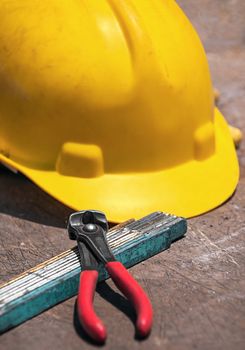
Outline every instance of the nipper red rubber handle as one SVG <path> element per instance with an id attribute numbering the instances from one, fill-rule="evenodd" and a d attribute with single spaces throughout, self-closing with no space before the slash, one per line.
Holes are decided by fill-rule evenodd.
<path id="1" fill-rule="evenodd" d="M 131 275 L 128 271 L 123 265 L 123 264 L 117 261 L 109 262 L 105 265 L 108 272 L 115 284 L 118 288 L 127 298 L 133 305 L 136 311 L 137 315 L 136 329 L 141 337 L 145 337 L 150 333 L 152 325 L 153 317 L 153 312 L 151 303 L 148 297 L 142 288 Z"/>
<path id="2" fill-rule="evenodd" d="M 134 279 L 123 265 L 120 262 L 115 261 L 111 262 L 108 262 L 105 266 L 108 272 L 115 284 L 133 305 L 137 314 L 136 330 L 141 337 L 144 337 L 148 335 L 152 326 L 153 313 L 151 304 L 146 294 L 138 283 Z M 93 300 L 98 277 L 98 272 L 95 270 L 86 270 L 81 272 L 78 296 L 77 301 L 77 308 L 79 320 L 82 326 L 91 338 L 98 342 L 103 343 L 105 342 L 107 334 L 104 324 L 96 314 L 93 305 Z"/>
<path id="3" fill-rule="evenodd" d="M 94 310 L 93 303 L 94 295 L 98 278 L 98 271 L 94 270 L 86 270 L 80 273 L 80 280 L 77 301 L 77 308 L 79 320 L 83 328 L 91 338 L 98 342 L 102 343 L 105 342 L 107 335 L 106 328 L 101 320 L 96 314 Z"/>

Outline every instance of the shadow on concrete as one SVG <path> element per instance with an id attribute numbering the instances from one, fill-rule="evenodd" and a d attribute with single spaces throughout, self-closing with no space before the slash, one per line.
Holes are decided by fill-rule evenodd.
<path id="1" fill-rule="evenodd" d="M 66 206 L 49 195 L 26 177 L 20 173 L 16 173 L 16 174 L 4 167 L 0 163 L 0 213 L 6 214 L 12 216 L 44 225 L 62 228 L 66 228 L 68 219 L 70 215 L 74 210 Z M 117 224 L 116 223 L 109 222 L 109 229 Z M 81 208 L 78 210 L 83 210 L 88 208 Z"/>
<path id="2" fill-rule="evenodd" d="M 65 228 L 67 224 L 68 217 L 74 211 L 67 207 L 50 196 L 23 175 L 19 173 L 15 174 L 9 170 L 2 166 L 0 166 L 0 212 L 9 215 L 26 220 L 39 223 L 44 225 L 56 227 Z"/>

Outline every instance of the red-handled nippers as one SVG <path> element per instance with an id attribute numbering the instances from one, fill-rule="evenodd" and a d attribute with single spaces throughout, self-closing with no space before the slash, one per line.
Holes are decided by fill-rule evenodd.
<path id="1" fill-rule="evenodd" d="M 104 324 L 96 314 L 93 307 L 93 300 L 99 272 L 99 266 L 103 264 L 115 284 L 133 305 L 137 314 L 136 330 L 139 336 L 144 337 L 148 335 L 151 329 L 152 323 L 153 313 L 151 304 L 146 294 L 138 283 L 134 279 L 127 270 L 120 262 L 116 261 L 107 243 L 106 234 L 108 230 L 108 224 L 105 215 L 98 211 L 91 210 L 87 211 L 82 211 L 74 213 L 69 217 L 68 230 L 70 239 L 77 240 L 78 247 L 81 258 L 81 263 L 83 270 L 81 273 L 78 293 L 77 308 L 79 320 L 83 328 L 93 340 L 103 343 L 106 339 L 107 334 Z"/>

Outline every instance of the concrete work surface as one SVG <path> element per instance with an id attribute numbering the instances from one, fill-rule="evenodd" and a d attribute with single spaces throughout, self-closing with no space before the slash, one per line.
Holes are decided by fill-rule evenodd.
<path id="1" fill-rule="evenodd" d="M 126 301 L 118 292 L 110 280 L 99 285 L 95 298 L 95 307 L 108 329 L 108 339 L 104 349 L 174 349 L 204 349 L 240 350 L 245 348 L 245 140 L 238 151 L 241 170 L 240 183 L 234 196 L 222 206 L 211 212 L 188 221 L 189 227 L 187 236 L 172 245 L 170 249 L 134 267 L 130 271 L 148 293 L 155 309 L 154 324 L 151 336 L 145 341 L 135 340 L 131 309 Z M 65 229 L 65 220 L 71 211 L 51 198 L 23 176 L 13 174 L 1 167 L 0 172 L 0 256 L 0 275 L 3 282 L 74 245 L 68 238 Z M 214 86 L 220 90 L 219 106 L 229 122 L 245 131 L 245 0 L 177 0 L 198 31 L 208 55 Z M 0 336 L 0 350 L 82 349 L 94 348 L 78 326 L 74 308 L 76 298 L 74 297 Z"/>

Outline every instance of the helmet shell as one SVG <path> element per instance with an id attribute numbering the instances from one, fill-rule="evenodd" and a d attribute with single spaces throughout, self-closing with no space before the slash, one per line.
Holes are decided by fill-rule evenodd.
<path id="1" fill-rule="evenodd" d="M 44 1 L 23 0 L 21 6 L 17 0 L 5 0 L 0 3 L 0 82 L 1 86 L 0 105 L 0 149 L 2 161 L 21 171 L 62 202 L 76 209 L 91 207 L 106 211 L 110 220 L 120 221 L 132 216 L 138 217 L 153 210 L 162 210 L 188 216 L 196 215 L 219 204 L 232 193 L 238 180 L 238 165 L 233 145 L 227 126 L 219 112 L 214 107 L 212 86 L 206 56 L 200 41 L 193 27 L 175 2 L 171 0 L 142 1 L 138 0 L 67 1 L 63 0 Z M 218 190 L 219 194 L 208 192 L 215 187 L 225 168 L 229 168 L 228 187 Z M 195 186 L 205 189 L 201 198 Z M 224 154 L 226 147 L 229 151 L 226 159 Z"/>

